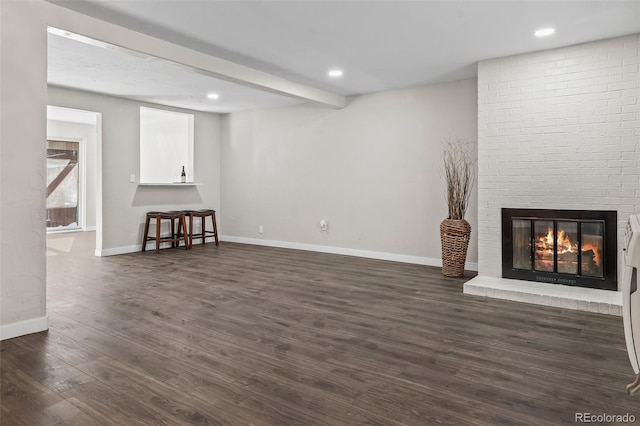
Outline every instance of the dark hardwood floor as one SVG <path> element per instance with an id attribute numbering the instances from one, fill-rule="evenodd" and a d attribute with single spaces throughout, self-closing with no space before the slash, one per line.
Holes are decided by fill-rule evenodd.
<path id="1" fill-rule="evenodd" d="M 462 295 L 463 279 L 445 279 L 437 268 L 300 251 L 228 243 L 197 245 L 190 251 L 172 249 L 95 259 L 89 233 L 52 235 L 48 260 L 48 299 L 50 331 L 0 342 L 1 396 L 0 424 L 9 425 L 209 424 L 214 425 L 547 425 L 575 424 L 575 412 L 640 415 L 640 399 L 628 397 L 624 386 L 634 378 L 625 349 L 622 318 Z"/>

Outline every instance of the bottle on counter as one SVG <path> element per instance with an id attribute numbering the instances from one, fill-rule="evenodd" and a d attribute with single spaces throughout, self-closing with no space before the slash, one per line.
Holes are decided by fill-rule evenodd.
<path id="1" fill-rule="evenodd" d="M 181 183 L 186 183 L 186 177 L 185 166 L 182 166 L 181 179 Z"/>

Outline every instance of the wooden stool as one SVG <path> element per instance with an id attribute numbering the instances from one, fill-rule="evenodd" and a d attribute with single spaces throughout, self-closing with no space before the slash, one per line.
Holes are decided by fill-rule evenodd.
<path id="1" fill-rule="evenodd" d="M 186 216 L 184 212 L 176 211 L 170 211 L 166 212 L 150 212 L 146 213 L 146 217 L 142 247 L 142 251 L 145 251 L 146 247 L 148 241 L 155 241 L 155 245 L 156 253 L 159 253 L 160 242 L 171 242 L 172 247 L 178 247 L 180 242 L 183 241 L 186 249 L 190 249 L 190 243 L 188 237 L 184 231 L 181 234 L 180 230 L 182 229 L 186 231 Z M 171 220 L 171 236 L 161 238 L 160 233 L 162 220 Z M 156 232 L 154 236 L 149 237 L 148 234 L 151 219 L 155 219 Z M 175 232 L 175 221 L 178 220 L 178 233 Z"/>
<path id="2" fill-rule="evenodd" d="M 189 219 L 189 232 L 190 246 L 192 246 L 194 237 L 202 238 L 202 244 L 204 244 L 207 234 L 215 238 L 215 245 L 219 246 L 217 226 L 215 214 L 215 210 L 209 209 L 205 209 L 201 210 L 189 210 L 183 211 Z M 201 218 L 201 232 L 194 234 L 193 231 L 193 226 L 194 218 Z M 211 231 L 206 230 L 206 218 L 210 216 L 212 221 L 213 230 Z"/>

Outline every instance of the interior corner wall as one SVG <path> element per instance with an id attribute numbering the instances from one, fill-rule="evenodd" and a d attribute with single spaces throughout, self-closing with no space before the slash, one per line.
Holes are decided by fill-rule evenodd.
<path id="1" fill-rule="evenodd" d="M 289 243 L 318 248 L 342 248 L 370 254 L 381 253 L 404 256 L 426 264 L 441 264 L 439 226 L 447 214 L 444 182 L 441 171 L 443 143 L 447 137 L 457 137 L 477 143 L 477 88 L 475 78 L 462 81 L 368 94 L 352 98 L 345 108 L 336 110 L 305 104 L 297 106 L 232 113 L 222 117 L 222 191 L 224 228 L 222 234 L 232 240 L 273 244 Z M 472 224 L 472 238 L 468 255 L 469 264 L 477 261 L 477 212 L 474 192 L 466 219 Z M 328 232 L 322 232 L 318 223 L 323 219 L 329 222 Z"/>
<path id="2" fill-rule="evenodd" d="M 110 255 L 140 250 L 145 215 L 146 211 L 197 209 L 210 208 L 218 210 L 220 205 L 220 116 L 216 114 L 180 109 L 98 94 L 50 86 L 48 92 L 48 105 L 101 112 L 102 122 L 101 150 L 98 155 L 102 170 L 101 185 L 102 211 L 97 214 L 102 217 L 102 247 L 98 248 L 98 255 Z M 140 163 L 139 126 L 140 106 L 194 114 L 194 178 L 202 186 L 176 187 L 138 186 Z M 136 183 L 128 182 L 131 174 L 136 176 Z M 176 164 L 177 171 L 182 164 Z"/>
<path id="3" fill-rule="evenodd" d="M 45 18 L 37 3 L 29 1 L 0 1 L 0 226 L 0 340 L 47 329 L 46 306 L 45 205 L 46 170 L 45 166 L 46 148 L 46 112 L 47 32 Z"/>
<path id="4" fill-rule="evenodd" d="M 618 214 L 618 259 L 621 266 L 624 227 L 629 215 L 640 211 L 640 34 L 532 53 L 483 61 L 478 64 L 478 123 L 479 181 L 478 186 L 479 224 L 479 275 L 501 277 L 501 208 L 533 208 L 595 210 L 616 210 Z"/>
<path id="5" fill-rule="evenodd" d="M 85 156 L 79 160 L 85 163 L 81 165 L 85 170 L 85 222 L 82 227 L 91 230 L 96 228 L 96 174 L 97 126 L 93 124 L 89 124 L 52 120 L 47 120 L 47 139 L 80 140 L 84 141 L 84 146 Z"/>

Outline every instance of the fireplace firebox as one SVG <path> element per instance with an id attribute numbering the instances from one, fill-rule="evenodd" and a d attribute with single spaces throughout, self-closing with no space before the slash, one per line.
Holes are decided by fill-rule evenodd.
<path id="1" fill-rule="evenodd" d="M 611 290 L 617 290 L 617 211 L 611 211 L 525 209 L 514 209 L 502 208 L 502 272 L 504 278 L 508 278 Z"/>

